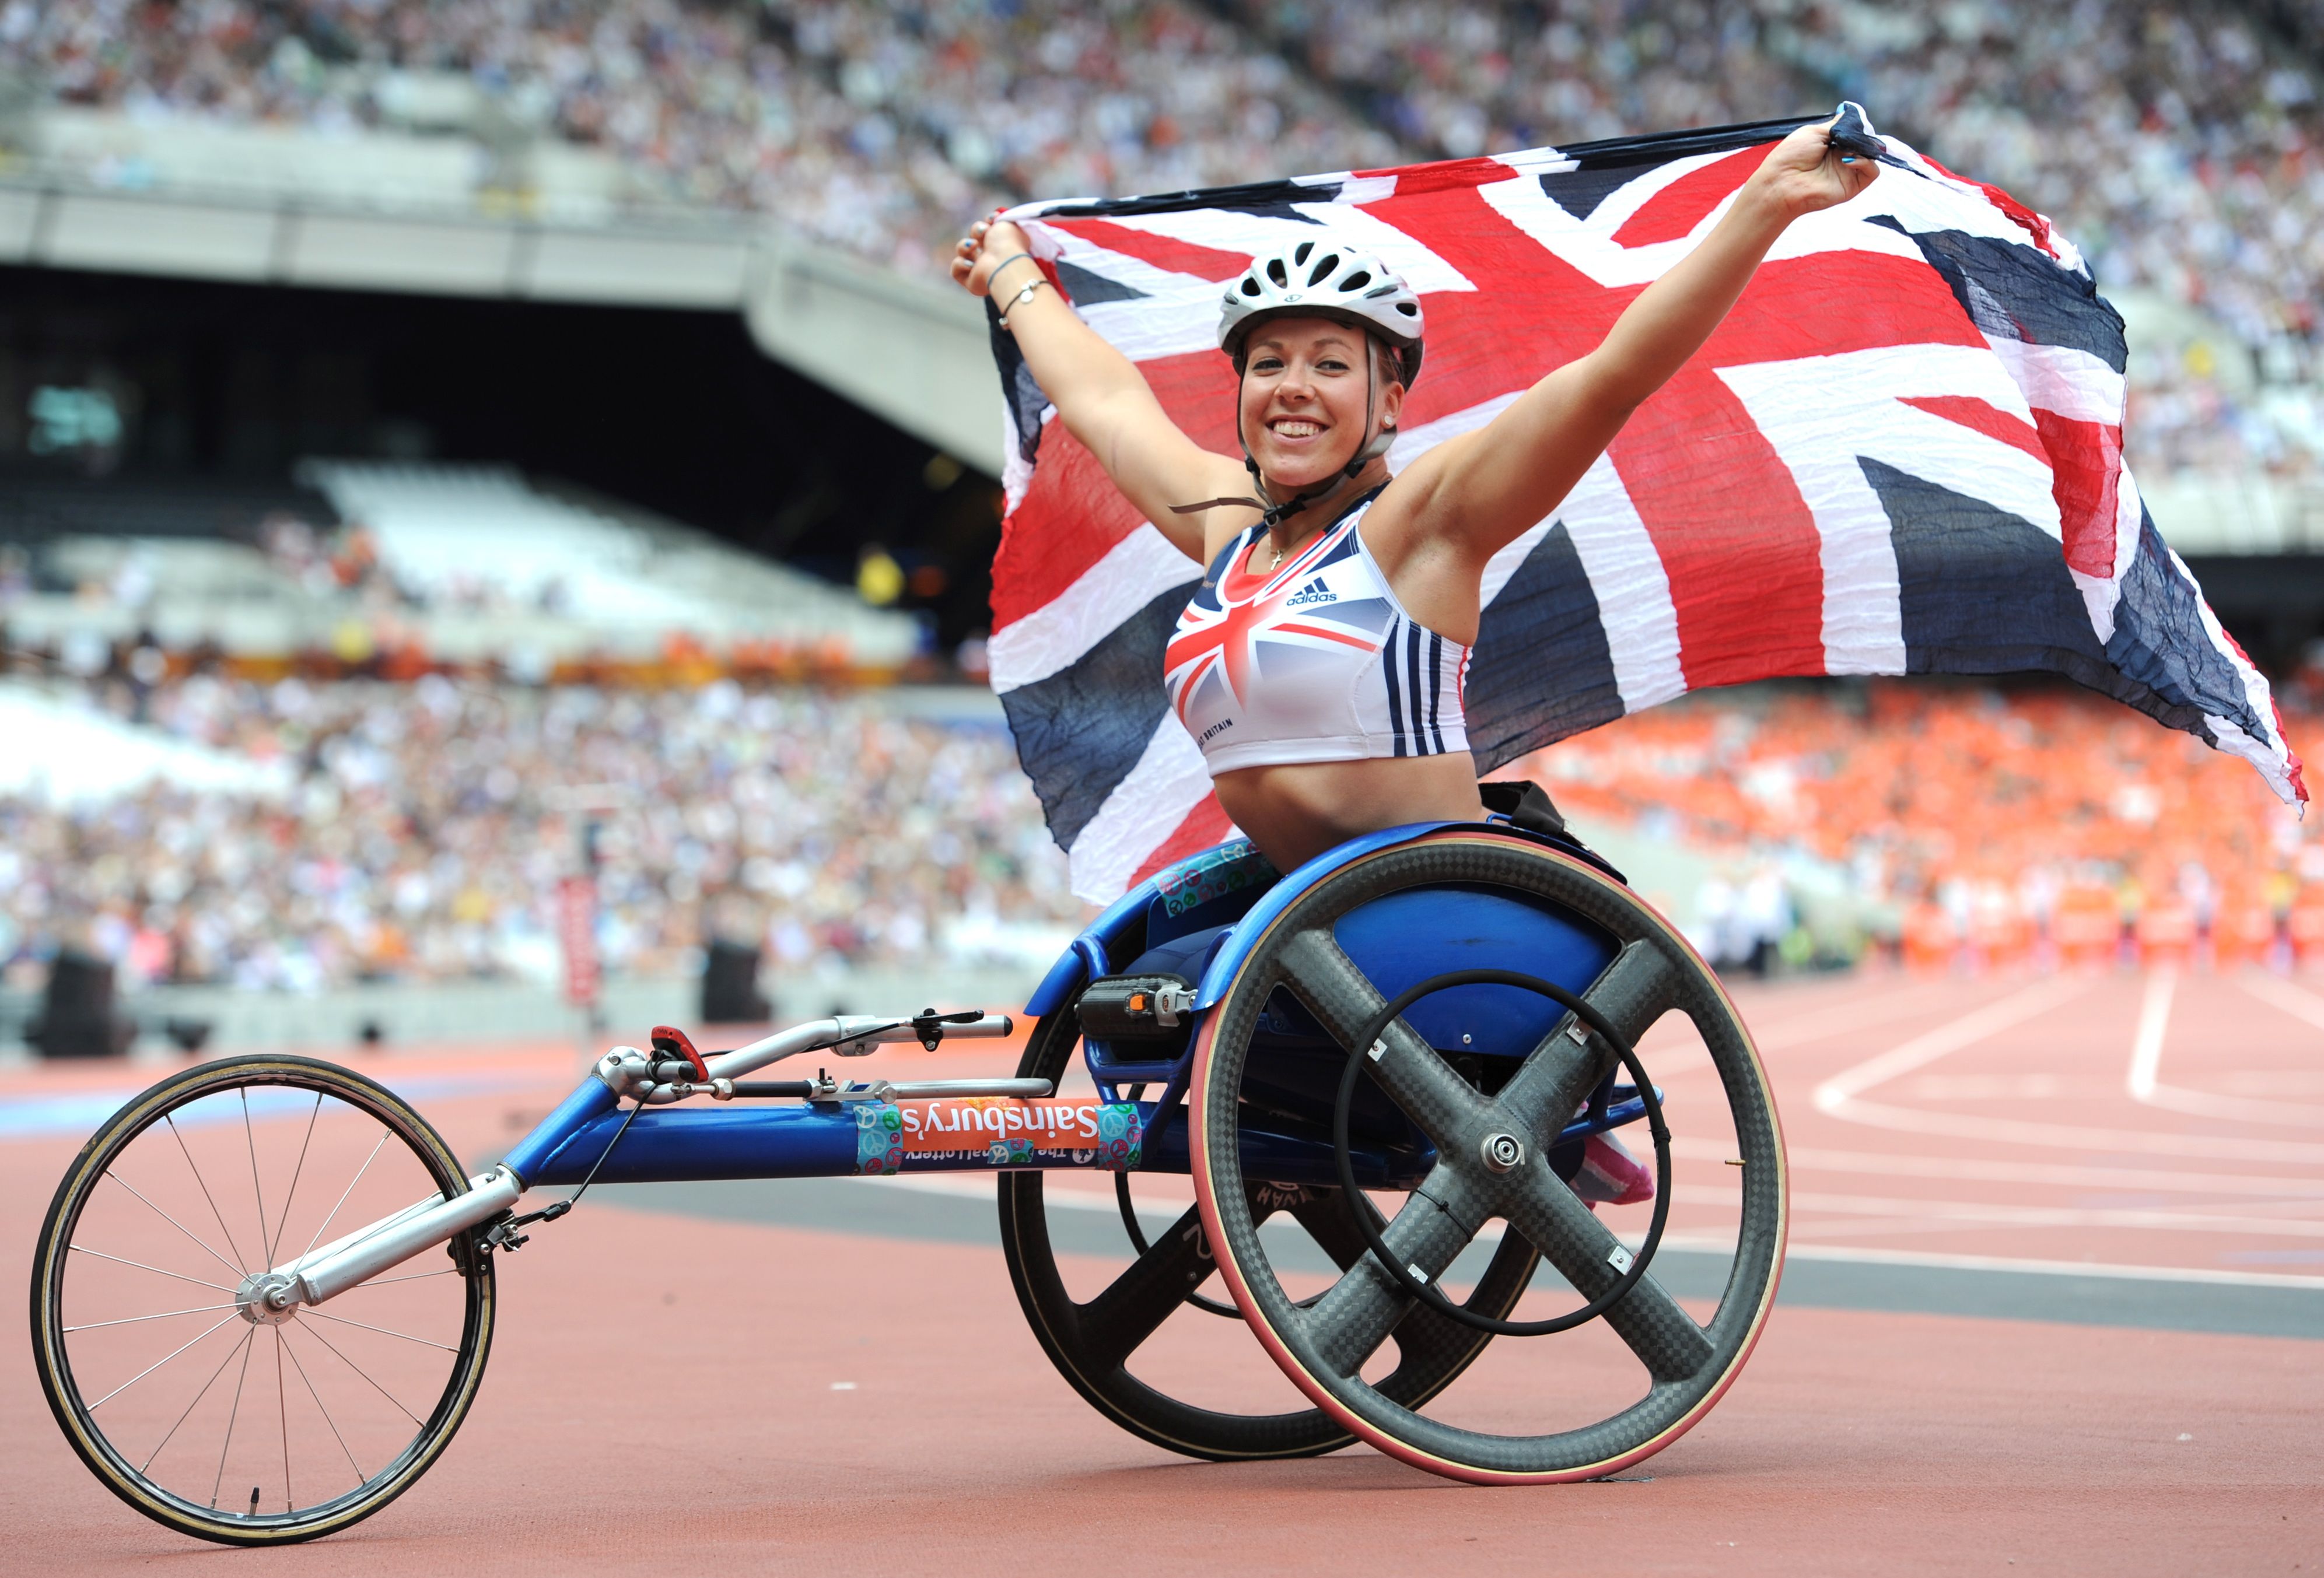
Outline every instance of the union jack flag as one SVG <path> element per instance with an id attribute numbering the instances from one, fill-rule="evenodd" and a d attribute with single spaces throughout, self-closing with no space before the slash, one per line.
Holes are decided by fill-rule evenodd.
<path id="1" fill-rule="evenodd" d="M 2058 672 L 2250 761 L 2286 802 L 2307 798 L 2267 686 L 2156 530 L 2122 461 L 2124 330 L 2077 251 L 2043 216 L 1873 130 L 1847 105 L 1838 133 L 1886 175 L 1849 203 L 1794 223 L 1707 345 L 1644 407 L 1557 509 L 1491 560 L 1465 696 L 1470 740 L 1480 774 L 1557 739 L 1696 689 L 1783 675 Z M 1707 234 L 1769 148 L 1800 119 L 1139 198 L 1036 202 L 1012 211 L 1043 270 L 1090 325 L 1136 362 L 1173 419 L 1205 448 L 1235 454 L 1233 373 L 1214 343 L 1220 289 L 1259 252 L 1319 232 L 1377 253 L 1424 298 L 1428 353 L 1388 463 L 1397 471 L 1440 440 L 1482 426 L 1548 371 L 1593 348 L 1628 302 Z M 1008 335 L 991 335 L 1008 406 L 1005 525 L 994 571 L 991 677 L 1079 895 L 1099 902 L 1232 831 L 1164 687 L 1166 649 L 1203 570 L 1144 521 L 1061 425 Z"/>

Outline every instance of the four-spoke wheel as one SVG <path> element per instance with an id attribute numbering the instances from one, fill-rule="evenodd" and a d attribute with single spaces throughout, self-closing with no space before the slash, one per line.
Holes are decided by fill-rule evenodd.
<path id="1" fill-rule="evenodd" d="M 1232 1296 L 1279 1366 L 1333 1420 L 1385 1452 L 1430 1470 L 1479 1482 L 1545 1482 L 1601 1476 L 1664 1447 L 1703 1415 L 1738 1372 L 1773 1303 L 1786 1213 L 1783 1151 L 1766 1078 L 1743 1027 L 1711 972 L 1668 925 L 1618 883 L 1583 862 L 1542 845 L 1480 830 L 1426 838 L 1357 858 L 1296 899 L 1268 924 L 1200 1030 L 1191 1093 L 1194 1185 L 1202 1218 Z M 1385 1240 L 1411 1281 L 1434 1286 L 1466 1246 L 1500 1224 L 1503 1243 L 1527 1243 L 1587 1302 L 1614 1290 L 1635 1254 L 1558 1174 L 1549 1152 L 1611 1070 L 1615 1050 L 1568 1012 L 1497 1085 L 1433 1048 L 1401 1017 L 1368 1046 L 1358 1040 L 1389 999 L 1342 948 L 1336 924 L 1365 904 L 1421 888 L 1501 896 L 1576 922 L 1611 940 L 1614 954 L 1582 998 L 1633 1044 L 1667 1014 L 1683 1015 L 1699 1037 L 1727 1111 L 1702 1131 L 1732 1151 L 1739 1219 L 1723 1290 L 1708 1322 L 1697 1321 L 1648 1270 L 1601 1317 L 1630 1356 L 1635 1381 L 1603 1418 L 1545 1432 L 1479 1427 L 1473 1417 L 1507 1424 L 1507 1405 L 1459 1421 L 1369 1380 L 1382 1344 L 1421 1312 L 1407 1287 L 1367 1252 L 1316 1300 L 1288 1295 L 1259 1232 L 1239 1138 L 1258 1091 L 1270 1089 L 1267 1048 L 1253 1046 L 1275 994 L 1285 991 L 1354 1057 L 1397 1111 L 1434 1147 L 1434 1166 L 1383 1230 Z M 1529 974 L 1540 968 L 1520 954 L 1479 961 Z"/>
<path id="2" fill-rule="evenodd" d="M 1051 1196 L 1039 1171 L 1002 1174 L 999 1190 L 1002 1241 L 1010 1275 L 1031 1328 L 1060 1373 L 1100 1412 L 1148 1442 L 1198 1458 L 1226 1461 L 1298 1457 L 1326 1453 L 1353 1443 L 1349 1431 L 1316 1408 L 1274 1413 L 1229 1413 L 1176 1398 L 1132 1372 L 1133 1359 L 1173 1316 L 1194 1309 L 1190 1302 L 1215 1268 L 1197 1208 L 1190 1206 L 1093 1298 L 1078 1301 L 1070 1294 L 1052 1245 Z M 1433 1311 L 1418 1310 L 1387 1335 L 1397 1351 L 1393 1367 L 1378 1383 L 1382 1393 L 1416 1407 L 1452 1381 L 1481 1353 L 1489 1337 Z M 1245 1181 L 1244 1215 L 1254 1226 L 1275 1216 L 1289 1217 L 1342 1271 L 1367 1252 L 1334 1188 L 1282 1185 L 1256 1178 Z M 1505 1315 L 1522 1293 L 1537 1262 L 1532 1249 L 1513 1237 L 1497 1250 L 1466 1302 L 1482 1314 Z M 1019 1076 L 1059 1080 L 1080 1046 L 1079 1025 L 1070 1003 L 1039 1020 L 1019 1068 Z"/>

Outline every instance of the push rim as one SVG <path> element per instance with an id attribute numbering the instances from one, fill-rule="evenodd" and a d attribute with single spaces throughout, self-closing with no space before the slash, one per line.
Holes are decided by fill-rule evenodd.
<path id="1" fill-rule="evenodd" d="M 410 1106 L 364 1077 L 310 1059 L 258 1055 L 207 1064 L 165 1080 L 127 1103 L 85 1146 L 60 1185 L 39 1238 L 32 1289 L 32 1333 L 43 1390 L 66 1437 L 103 1483 L 140 1512 L 180 1531 L 235 1546 L 292 1543 L 345 1528 L 380 1509 L 410 1486 L 447 1445 L 472 1404 L 488 1354 L 495 1307 L 491 1263 L 466 1235 L 359 1287 L 345 1305 L 268 1319 L 247 1297 L 254 1275 L 428 1196 L 467 1187 L 454 1154 Z"/>
<path id="2" fill-rule="evenodd" d="M 1189 1456 L 1213 1461 L 1271 1460 L 1318 1455 L 1352 1444 L 1351 1432 L 1318 1408 L 1265 1415 L 1228 1414 L 1173 1398 L 1130 1372 L 1134 1354 L 1209 1277 L 1214 1266 L 1199 1206 L 1191 1207 L 1093 1299 L 1073 1299 L 1056 1262 L 1040 1171 L 1002 1173 L 998 1186 L 1001 1234 L 1007 1266 L 1029 1326 L 1057 1371 L 1093 1408 L 1141 1439 Z M 1481 1353 L 1489 1338 L 1426 1310 L 1395 1332 L 1399 1363 L 1380 1387 L 1417 1405 L 1452 1383 Z M 1279 1212 L 1289 1215 L 1343 1268 L 1364 1252 L 1334 1190 L 1251 1185 L 1244 1209 L 1255 1225 Z M 1078 1023 L 1070 1003 L 1038 1021 L 1017 1070 L 1019 1078 L 1061 1078 L 1079 1044 Z M 1499 1249 L 1469 1299 L 1470 1307 L 1491 1315 L 1507 1314 L 1532 1277 L 1537 1257 L 1514 1235 Z"/>
<path id="3" fill-rule="evenodd" d="M 1254 945 L 1198 1033 L 1193 1082 L 1194 1188 L 1227 1286 L 1276 1362 L 1327 1413 L 1380 1450 L 1432 1471 L 1476 1482 L 1535 1482 L 1597 1477 L 1658 1451 L 1694 1424 L 1734 1380 L 1764 1325 L 1779 1277 L 1786 1211 L 1783 1148 L 1771 1096 L 1748 1036 L 1715 977 L 1674 931 L 1617 882 L 1561 852 L 1521 837 L 1480 830 L 1430 836 L 1357 858 L 1288 904 Z M 1242 1205 L 1238 1133 L 1240 1095 L 1252 1031 L 1270 994 L 1287 988 L 1343 1047 L 1388 999 L 1340 950 L 1332 928 L 1340 917 L 1389 893 L 1443 885 L 1491 888 L 1566 910 L 1609 933 L 1619 951 L 1583 996 L 1633 1042 L 1666 1013 L 1683 1013 L 1702 1037 L 1734 1125 L 1741 1188 L 1736 1252 L 1711 1321 L 1698 1325 L 1649 1273 L 1602 1317 L 1646 1371 L 1646 1396 L 1599 1422 L 1541 1435 L 1505 1435 L 1456 1427 L 1386 1397 L 1361 1378 L 1361 1367 L 1410 1302 L 1402 1287 L 1370 1256 L 1306 1312 L 1286 1297 Z M 1478 1196 L 1465 1163 L 1481 1135 L 1501 1126 L 1533 1136 L 1530 1182 L 1548 1177 L 1538 1136 L 1561 1127 L 1600 1072 L 1599 1055 L 1567 1039 L 1568 1014 L 1494 1098 L 1483 1097 L 1402 1023 L 1391 1028 L 1374 1078 L 1438 1146 L 1428 1210 L 1398 1212 L 1386 1235 L 1403 1261 L 1434 1279 L 1485 1222 L 1500 1216 L 1510 1237 L 1529 1239 L 1586 1301 L 1606 1292 L 1620 1277 L 1619 1240 L 1563 1185 L 1531 1188 L 1527 1199 Z"/>

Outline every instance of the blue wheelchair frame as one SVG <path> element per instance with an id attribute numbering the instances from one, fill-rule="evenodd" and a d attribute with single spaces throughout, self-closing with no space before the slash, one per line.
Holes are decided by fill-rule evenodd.
<path id="1" fill-rule="evenodd" d="M 1269 923 L 1302 895 L 1360 857 L 1452 830 L 1474 834 L 1477 822 L 1413 823 L 1355 838 L 1279 876 L 1247 839 L 1232 840 L 1168 867 L 1126 893 L 1076 937 L 1036 988 L 1024 1012 L 1035 1018 L 1066 1011 L 1090 982 L 1128 970 L 1156 947 L 1208 933 L 1183 1050 L 1161 1059 L 1087 1037 L 1083 1055 L 1101 1096 L 1094 1114 L 1051 1097 L 963 1098 L 936 1119 L 962 1128 L 957 1146 L 901 1150 L 899 1132 L 930 1119 L 928 1105 L 882 1098 L 873 1085 L 825 1086 L 798 1104 L 752 1101 L 622 1107 L 622 1090 L 594 1073 L 503 1160 L 522 1186 L 881 1175 L 902 1171 L 998 1171 L 1038 1169 L 1188 1172 L 1188 1142 L 1183 1106 L 1202 1016 L 1217 1004 Z M 1536 975 L 1584 993 L 1615 957 L 1613 940 L 1582 920 L 1499 894 L 1445 887 L 1388 895 L 1345 917 L 1338 940 L 1385 996 L 1447 971 L 1503 964 L 1514 946 Z M 1287 1185 L 1333 1186 L 1337 1178 L 1328 1125 L 1333 1087 L 1346 1057 L 1286 995 L 1262 1030 L 1278 1047 L 1271 1066 L 1305 1122 L 1242 1132 L 1247 1175 Z M 1518 1060 L 1554 1027 L 1564 1010 L 1530 992 L 1487 985 L 1451 988 L 1413 1005 L 1405 1020 L 1432 1045 L 1455 1055 Z M 1435 1154 L 1416 1131 L 1395 1118 L 1351 1148 L 1357 1179 L 1367 1188 L 1410 1188 L 1428 1171 Z M 1609 1076 L 1554 1144 L 1561 1149 L 1644 1116 L 1645 1102 Z M 1493 821 L 1503 836 L 1545 843 L 1622 878 L 1579 843 Z"/>

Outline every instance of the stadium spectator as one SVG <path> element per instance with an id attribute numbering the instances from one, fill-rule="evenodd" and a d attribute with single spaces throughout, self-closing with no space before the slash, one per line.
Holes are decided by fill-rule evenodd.
<path id="1" fill-rule="evenodd" d="M 0 967 L 22 986 L 62 946 L 100 953 L 136 981 L 226 981 L 255 989 L 311 990 L 353 981 L 553 974 L 555 885 L 576 868 L 580 828 L 567 789 L 613 786 L 600 836 L 602 948 L 610 969 L 643 976 L 685 975 L 711 928 L 754 931 L 779 975 L 969 956 L 998 925 L 1075 922 L 1082 914 L 1003 732 L 912 722 L 870 701 L 709 687 L 644 692 L 287 680 L 269 685 L 201 676 L 161 684 L 146 701 L 152 721 L 186 739 L 293 765 L 293 789 L 283 800 L 161 788 L 74 808 L 0 797 Z M 2274 801 L 2246 766 L 2093 695 L 2051 688 L 2010 693 L 1920 681 L 1766 688 L 1692 697 L 1591 732 L 1505 770 L 1540 777 L 1582 829 L 1624 823 L 1712 855 L 1721 867 L 1696 899 L 1704 945 L 1725 963 L 1765 970 L 1793 940 L 1796 919 L 1784 873 L 1812 867 L 1871 912 L 1934 914 L 1947 937 L 2032 938 L 2091 899 L 2128 923 L 2160 907 L 2184 906 L 2198 927 L 2324 895 L 2324 842 Z M 2296 744 L 2324 735 L 2322 658 L 2283 687 Z M 90 693 L 125 715 L 126 688 L 97 683 Z"/>
<path id="2" fill-rule="evenodd" d="M 2324 112 L 2311 65 L 2220 8 L 2138 0 L 1977 0 L 1939 7 L 1879 7 L 1828 0 L 1575 0 L 1548 7 L 1428 0 L 1379 8 L 1351 0 L 1236 0 L 1234 9 L 1255 32 L 1370 105 L 1375 116 L 1430 152 L 1454 157 L 1674 126 L 1762 119 L 1853 96 L 1869 106 L 1878 124 L 2050 215 L 2090 258 L 2102 287 L 2149 286 L 2206 309 L 2242 338 L 2266 380 L 2292 392 L 2263 403 L 2235 398 L 2234 383 L 2199 365 L 2137 375 L 2126 441 L 2133 467 L 2318 472 L 2324 419 L 2316 397 L 2319 287 L 2324 284 L 2324 169 L 2316 161 Z"/>
<path id="3" fill-rule="evenodd" d="M 2312 65 L 2245 18 L 2201 5 L 2140 0 L 1977 0 L 1919 10 L 1817 0 L 1568 0 L 1546 5 L 1421 0 L 1386 8 L 1348 1 L 935 0 L 897 6 L 860 0 L 309 0 L 161 5 L 125 0 L 0 0 L 0 60 L 69 102 L 345 127 L 397 119 L 415 73 L 447 75 L 480 90 L 479 141 L 545 133 L 608 148 L 634 173 L 641 198 L 745 208 L 905 269 L 929 272 L 965 216 L 1022 196 L 1149 191 L 1778 115 L 1860 97 L 1881 124 L 2049 213 L 2090 257 L 2105 287 L 2147 286 L 2202 307 L 2238 336 L 2264 387 L 2200 364 L 2138 366 L 2127 442 L 2134 467 L 2317 473 L 2324 444 L 2315 302 L 2324 280 L 2324 102 Z"/>
<path id="4" fill-rule="evenodd" d="M 787 974 L 865 964 L 918 965 L 951 954 L 995 922 L 1069 922 L 1082 914 L 1003 732 L 909 722 L 878 706 L 797 694 L 746 693 L 730 681 L 687 692 L 622 693 L 461 685 L 434 676 L 415 685 L 242 682 L 198 677 L 163 685 L 147 702 L 152 721 L 189 740 L 294 764 L 294 787 L 286 801 L 159 788 L 107 803 L 66 808 L 0 798 L 0 964 L 32 972 L 60 946 L 84 946 L 116 960 L 135 977 L 306 991 L 366 978 L 436 979 L 555 971 L 554 887 L 577 867 L 578 813 L 560 795 L 576 784 L 611 786 L 600 839 L 603 950 L 608 968 L 651 977 L 686 974 L 712 899 L 734 899 L 762 925 L 771 959 Z"/>
<path id="5" fill-rule="evenodd" d="M 1997 926 L 2045 927 L 2062 893 L 2102 891 L 2130 922 L 2152 903 L 2183 898 L 2205 922 L 2222 904 L 2264 903 L 2282 913 L 2301 885 L 2324 890 L 2324 844 L 2242 763 L 2090 693 L 2050 686 L 2004 693 L 1924 679 L 1708 693 L 1655 709 L 1548 748 L 1511 769 L 1539 778 L 1584 831 L 1597 820 L 1642 823 L 1665 837 L 1763 874 L 1769 861 L 1806 863 L 1893 916 L 1926 904 L 1945 912 L 1963 936 L 1981 911 Z M 1706 908 L 1706 937 L 1721 956 L 1744 959 L 1768 929 L 1744 925 L 1744 891 L 1720 887 Z M 2286 724 L 2297 749 L 2324 736 L 2324 715 L 2299 709 L 2324 687 L 2298 678 L 2285 687 Z"/>

